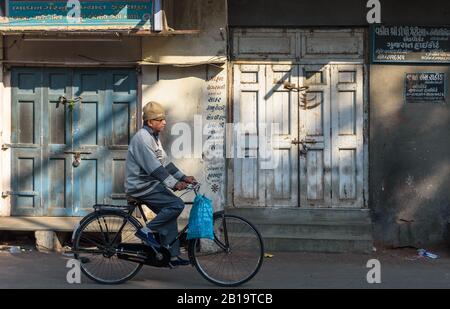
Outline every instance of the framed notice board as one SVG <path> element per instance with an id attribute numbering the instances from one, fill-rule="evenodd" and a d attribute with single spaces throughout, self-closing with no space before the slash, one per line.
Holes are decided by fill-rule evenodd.
<path id="1" fill-rule="evenodd" d="M 419 63 L 450 64 L 450 27 L 440 26 L 433 27 L 431 26 L 377 26 L 371 27 L 371 59 L 372 63 Z"/>
<path id="2" fill-rule="evenodd" d="M 441 103 L 445 102 L 447 94 L 447 79 L 445 73 L 430 73 L 419 72 L 415 73 L 405 73 L 405 92 L 404 94 L 406 103 Z"/>

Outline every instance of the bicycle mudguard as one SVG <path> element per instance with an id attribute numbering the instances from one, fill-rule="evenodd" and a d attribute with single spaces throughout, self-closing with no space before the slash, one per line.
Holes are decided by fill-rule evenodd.
<path id="1" fill-rule="evenodd" d="M 169 267 L 169 264 L 171 255 L 167 248 L 163 247 L 157 248 L 158 253 L 155 253 L 149 246 L 144 244 L 130 243 L 120 243 L 117 248 L 117 257 L 120 259 L 126 260 L 137 263 L 141 263 L 147 265 L 157 267 Z"/>
<path id="2" fill-rule="evenodd" d="M 188 250 L 188 257 L 191 263 L 191 266 L 195 266 L 196 263 L 195 258 L 193 252 L 193 250 Z M 213 219 L 214 221 L 219 218 L 224 216 L 225 215 L 225 211 L 224 210 L 220 210 L 213 213 Z M 190 239 L 192 240 L 188 240 L 189 246 L 188 244 L 188 248 L 194 247 L 193 246 L 193 244 L 198 240 L 196 239 Z M 192 246 L 191 244 L 192 242 Z"/>
<path id="3" fill-rule="evenodd" d="M 221 217 L 225 215 L 225 211 L 223 210 L 219 210 L 221 211 L 217 211 L 213 213 L 213 218 L 214 220 L 219 217 Z"/>

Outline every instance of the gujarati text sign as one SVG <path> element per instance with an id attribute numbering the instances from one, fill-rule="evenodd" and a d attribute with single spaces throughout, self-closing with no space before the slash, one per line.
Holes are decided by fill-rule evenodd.
<path id="1" fill-rule="evenodd" d="M 434 27 L 404 26 L 374 26 L 372 30 L 372 63 L 450 63 L 450 27 L 442 27 L 438 26 Z"/>
<path id="2" fill-rule="evenodd" d="M 10 26 L 108 26 L 121 26 L 146 27 L 150 26 L 152 11 L 152 0 L 123 0 L 119 1 L 95 0 L 64 0 L 42 1 L 20 0 L 8 0 L 8 14 L 7 25 Z"/>
<path id="3" fill-rule="evenodd" d="M 445 73 L 406 73 L 405 84 L 405 95 L 406 103 L 425 102 L 433 103 L 437 103 L 445 101 L 446 93 L 446 82 Z"/>

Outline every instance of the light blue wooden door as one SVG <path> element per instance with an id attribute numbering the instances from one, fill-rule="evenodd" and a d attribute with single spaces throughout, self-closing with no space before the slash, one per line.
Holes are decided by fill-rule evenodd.
<path id="1" fill-rule="evenodd" d="M 105 181 L 105 189 L 107 193 L 105 203 L 120 204 L 126 204 L 124 189 L 125 163 L 129 141 L 136 131 L 137 84 L 136 73 L 131 70 L 109 70 L 105 73 L 107 88 L 105 102 L 105 114 L 108 118 L 103 127 L 106 137 L 105 144 L 106 146 L 104 159 L 106 176 Z"/>
<path id="2" fill-rule="evenodd" d="M 105 178 L 104 164 L 103 160 L 105 149 L 104 141 L 105 137 L 104 126 L 108 120 L 105 116 L 105 99 L 106 85 L 103 71 L 95 70 L 76 70 L 73 76 L 74 80 L 73 83 L 74 97 L 81 97 L 81 102 L 75 105 L 73 111 L 73 147 L 72 151 L 81 153 L 81 161 L 79 166 L 73 168 L 74 172 L 74 177 L 73 186 L 74 190 L 73 197 L 73 211 L 76 216 L 83 215 L 91 211 L 93 204 L 99 203 L 103 203 L 105 196 L 104 182 Z M 72 154 L 74 160 L 76 154 Z"/>
<path id="3" fill-rule="evenodd" d="M 137 93 L 136 74 L 133 70 L 86 70 L 74 71 L 73 93 L 75 97 L 81 96 L 82 103 L 76 105 L 73 114 L 73 151 L 81 151 L 81 164 L 74 171 L 73 214 L 77 216 L 84 215 L 92 210 L 92 205 L 96 203 L 105 203 L 126 204 L 123 183 L 124 185 L 125 159 L 129 142 L 136 129 L 136 97 Z"/>
<path id="4" fill-rule="evenodd" d="M 42 125 L 42 161 L 43 165 L 42 174 L 42 179 L 43 215 L 50 216 L 71 216 L 73 199 L 72 193 L 73 189 L 72 184 L 73 180 L 72 155 L 65 153 L 72 148 L 72 114 L 68 106 L 58 103 L 61 96 L 68 98 L 72 98 L 72 75 L 70 70 L 62 68 L 60 69 L 44 69 L 41 71 L 42 77 L 42 92 L 43 104 L 41 121 Z"/>
<path id="5" fill-rule="evenodd" d="M 42 199 L 42 152 L 41 133 L 42 129 L 41 125 L 42 109 L 42 75 L 40 70 L 30 69 L 13 69 L 12 76 L 12 134 L 11 138 L 12 176 L 11 183 L 12 187 L 10 191 L 12 207 L 12 215 L 17 215 L 38 216 L 43 214 Z"/>
<path id="6" fill-rule="evenodd" d="M 47 69 L 19 68 L 13 70 L 12 79 L 13 92 L 12 109 L 13 126 L 12 141 L 12 214 L 31 216 L 82 216 L 92 211 L 92 205 L 96 203 L 125 203 L 125 198 L 123 184 L 126 152 L 129 141 L 135 132 L 136 124 L 136 74 L 134 70 L 125 69 L 111 70 L 85 69 Z M 60 96 L 68 98 L 81 97 L 81 103 L 76 103 L 72 108 L 58 103 Z M 80 153 L 81 162 L 77 167 L 73 165 L 76 153 Z"/>

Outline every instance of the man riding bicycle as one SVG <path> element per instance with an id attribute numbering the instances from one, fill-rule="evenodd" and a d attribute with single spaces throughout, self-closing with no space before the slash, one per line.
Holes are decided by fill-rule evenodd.
<path id="1" fill-rule="evenodd" d="M 162 146 L 159 136 L 166 126 L 165 113 L 164 108 L 158 102 L 148 102 L 143 109 L 143 127 L 131 139 L 126 159 L 125 188 L 126 193 L 147 203 L 151 209 L 157 216 L 144 227 L 136 232 L 135 236 L 142 240 L 148 245 L 156 249 L 161 245 L 166 246 L 177 237 L 178 230 L 177 219 L 184 208 L 184 202 L 169 190 L 182 190 L 187 188 L 188 184 L 196 183 L 196 179 L 192 176 L 185 176 L 173 163 L 169 162 L 168 157 Z M 190 261 L 179 257 L 180 249 L 179 240 L 170 247 L 171 259 L 170 266 L 188 265 Z M 153 235 L 154 231 L 159 233 L 161 244 L 157 242 Z"/>

